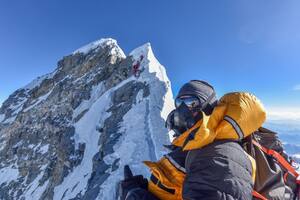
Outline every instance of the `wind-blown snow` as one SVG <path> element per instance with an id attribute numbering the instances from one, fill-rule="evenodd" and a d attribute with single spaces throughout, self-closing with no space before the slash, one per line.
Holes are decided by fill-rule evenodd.
<path id="1" fill-rule="evenodd" d="M 2 168 L 0 171 L 0 186 L 3 183 L 8 183 L 18 178 L 19 173 L 18 169 L 13 168 L 13 166 L 7 166 L 9 167 Z"/>
<path id="2" fill-rule="evenodd" d="M 86 54 L 95 49 L 99 47 L 111 46 L 115 47 L 111 50 L 110 54 L 112 55 L 116 55 L 117 54 L 125 58 L 126 57 L 124 53 L 121 48 L 118 47 L 117 42 L 117 41 L 111 38 L 104 38 L 90 43 L 80 48 L 73 52 L 73 54 L 80 53 Z"/>
<path id="3" fill-rule="evenodd" d="M 0 123 L 5 119 L 5 115 L 4 114 L 0 114 Z"/>

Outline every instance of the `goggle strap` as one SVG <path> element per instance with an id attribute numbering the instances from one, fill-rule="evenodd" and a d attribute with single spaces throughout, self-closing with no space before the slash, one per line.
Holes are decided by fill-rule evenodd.
<path id="1" fill-rule="evenodd" d="M 215 96 L 215 92 L 214 91 L 202 105 L 200 109 L 201 110 L 203 110 L 205 107 L 206 109 L 206 107 Z"/>

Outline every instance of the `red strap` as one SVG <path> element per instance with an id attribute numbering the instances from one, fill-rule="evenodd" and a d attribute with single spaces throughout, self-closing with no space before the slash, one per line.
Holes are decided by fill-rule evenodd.
<path id="1" fill-rule="evenodd" d="M 287 181 L 288 172 L 286 172 L 283 177 L 284 179 L 285 184 Z"/>
<path id="2" fill-rule="evenodd" d="M 263 200 L 269 200 L 263 196 L 259 193 L 254 190 L 253 189 L 252 195 L 257 198 Z"/>
<path id="3" fill-rule="evenodd" d="M 299 175 L 293 167 L 287 162 L 285 158 L 280 155 L 279 153 L 271 149 L 268 149 L 262 146 L 257 142 L 253 140 L 252 139 L 253 144 L 259 147 L 262 151 L 271 156 L 275 158 L 283 167 L 297 178 Z"/>

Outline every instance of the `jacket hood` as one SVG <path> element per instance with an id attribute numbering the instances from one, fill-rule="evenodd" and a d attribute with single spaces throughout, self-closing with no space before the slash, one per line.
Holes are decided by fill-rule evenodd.
<path id="1" fill-rule="evenodd" d="M 189 150 L 201 148 L 211 143 L 215 140 L 229 139 L 238 141 L 248 136 L 258 129 L 265 122 L 266 118 L 266 113 L 264 108 L 262 104 L 253 94 L 242 92 L 236 92 L 232 93 L 229 93 L 223 96 L 219 101 L 213 112 L 210 116 L 206 116 L 204 112 L 202 121 L 198 123 L 193 127 L 184 133 L 173 141 L 173 145 L 183 147 L 184 150 Z"/>

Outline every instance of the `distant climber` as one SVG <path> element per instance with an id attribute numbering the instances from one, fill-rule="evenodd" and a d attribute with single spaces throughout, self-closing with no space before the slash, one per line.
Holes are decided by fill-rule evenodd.
<path id="1" fill-rule="evenodd" d="M 133 66 L 133 73 L 135 77 L 138 77 L 139 75 L 139 71 L 140 63 L 138 60 Z"/>
<path id="2" fill-rule="evenodd" d="M 144 60 L 144 55 L 140 55 L 140 60 L 142 63 L 143 58 Z"/>
<path id="3" fill-rule="evenodd" d="M 137 77 L 139 77 L 141 72 L 140 66 L 142 61 L 143 61 L 144 57 L 142 54 L 139 59 L 140 60 L 137 60 L 135 64 L 133 64 L 132 68 L 134 76 Z"/>

